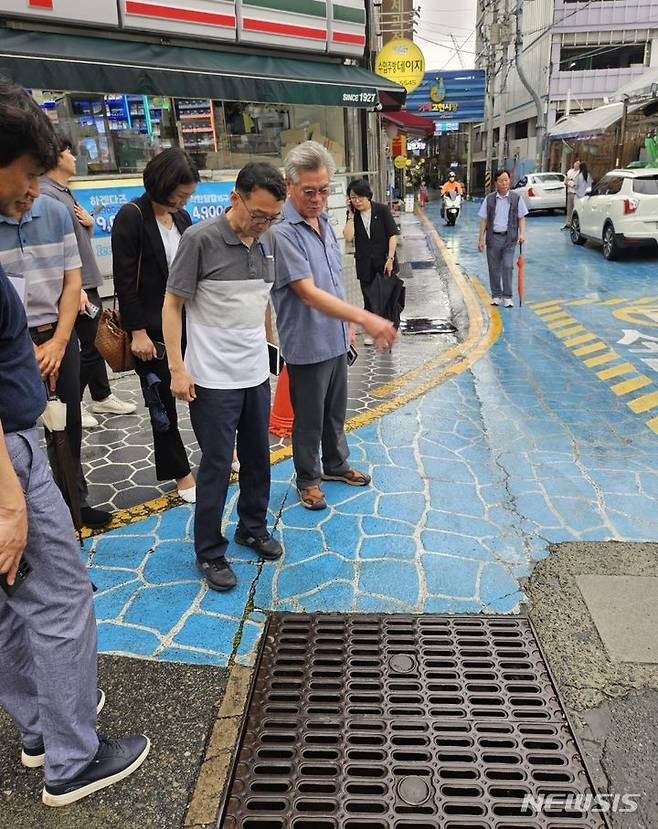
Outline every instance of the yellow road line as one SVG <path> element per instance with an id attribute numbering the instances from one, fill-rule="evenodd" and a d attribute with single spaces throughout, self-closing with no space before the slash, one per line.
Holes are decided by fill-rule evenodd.
<path id="1" fill-rule="evenodd" d="M 599 302 L 598 298 L 582 298 L 575 300 L 570 300 L 564 303 L 570 306 L 578 306 L 590 304 L 594 304 Z"/>
<path id="2" fill-rule="evenodd" d="M 601 379 L 604 380 L 610 379 L 614 377 L 633 372 L 636 372 L 636 367 L 632 364 L 628 362 L 597 372 L 597 376 Z"/>
<path id="3" fill-rule="evenodd" d="M 606 354 L 601 355 L 585 360 L 584 364 L 589 367 L 594 367 L 614 360 L 619 358 L 619 355 L 615 351 L 611 351 Z"/>
<path id="4" fill-rule="evenodd" d="M 632 411 L 636 413 L 642 413 L 651 409 L 658 407 L 658 391 L 655 391 L 641 396 L 627 403 L 627 404 Z"/>
<path id="5" fill-rule="evenodd" d="M 578 322 L 575 318 L 571 316 L 567 316 L 566 318 L 552 323 L 548 324 L 547 328 L 550 330 L 554 330 L 564 326 L 574 324 Z"/>
<path id="6" fill-rule="evenodd" d="M 653 431 L 657 434 L 658 434 L 658 417 L 655 417 L 646 422 L 646 425 Z"/>
<path id="7" fill-rule="evenodd" d="M 571 335 L 579 333 L 585 331 L 584 326 L 578 324 L 572 327 L 553 332 L 558 338 L 562 339 L 566 337 L 570 337 Z"/>
<path id="8" fill-rule="evenodd" d="M 577 345 L 597 339 L 596 335 L 592 334 L 588 332 L 584 334 L 568 339 L 564 341 L 564 345 L 570 347 Z"/>
<path id="9" fill-rule="evenodd" d="M 644 375 L 641 375 L 615 384 L 610 387 L 615 394 L 619 396 L 624 395 L 637 390 L 651 384 L 652 380 Z"/>
<path id="10" fill-rule="evenodd" d="M 561 304 L 564 301 L 560 299 L 553 299 L 555 300 L 550 300 L 538 302 L 533 302 L 528 305 L 532 310 L 537 311 L 540 309 L 544 309 L 547 307 Z"/>
<path id="11" fill-rule="evenodd" d="M 442 383 L 466 371 L 489 350 L 500 336 L 503 324 L 498 310 L 490 307 L 488 294 L 477 279 L 470 282 L 465 278 L 453 258 L 451 253 L 428 219 L 421 215 L 421 219 L 442 254 L 455 282 L 461 291 L 467 311 L 469 322 L 469 332 L 465 341 L 404 376 L 404 384 L 409 383 L 409 375 L 419 376 L 446 362 L 443 358 L 449 351 L 453 357 L 462 357 L 441 371 L 430 374 L 426 382 L 349 419 L 345 425 L 345 431 L 352 431 L 370 423 L 416 399 Z M 131 524 L 183 503 L 176 493 L 171 493 L 113 514 L 113 521 L 101 531 L 82 530 L 84 538 Z M 284 446 L 270 452 L 270 463 L 274 465 L 292 456 L 292 446 Z M 238 478 L 234 473 L 231 477 L 232 484 Z"/>
<path id="12" fill-rule="evenodd" d="M 630 301 L 624 298 L 613 298 L 615 299 L 610 299 L 601 303 L 601 305 L 606 306 L 611 306 L 620 304 Z"/>
<path id="13" fill-rule="evenodd" d="M 573 353 L 577 356 L 582 356 L 606 349 L 608 348 L 607 344 L 599 341 L 590 345 L 584 346 L 580 348 L 575 349 Z"/>

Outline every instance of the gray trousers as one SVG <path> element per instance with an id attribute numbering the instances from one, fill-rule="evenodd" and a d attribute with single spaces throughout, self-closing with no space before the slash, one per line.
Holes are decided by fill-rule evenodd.
<path id="1" fill-rule="evenodd" d="M 292 437 L 293 459 L 295 467 L 298 489 L 320 484 L 322 470 L 327 474 L 343 474 L 349 470 L 349 451 L 344 430 L 347 406 L 347 364 L 345 354 L 319 363 L 300 365 L 288 364 L 291 399 L 294 415 Z M 322 450 L 322 467 L 320 463 L 320 446 Z"/>
<path id="2" fill-rule="evenodd" d="M 513 277 L 515 246 L 508 247 L 506 241 L 506 235 L 498 235 L 494 234 L 490 243 L 487 243 L 486 249 L 490 283 L 491 294 L 493 298 L 512 298 L 513 292 Z"/>
<path id="3" fill-rule="evenodd" d="M 48 783 L 61 783 L 73 777 L 91 762 L 98 748 L 96 729 L 97 676 L 96 626 L 91 585 L 68 509 L 54 481 L 45 456 L 39 447 L 37 429 L 5 435 L 11 461 L 24 491 L 28 509 L 28 538 L 24 556 L 32 570 L 10 598 L 0 589 L 0 705 L 8 712 L 19 728 L 24 746 L 35 749 L 43 738 L 46 753 L 45 774 Z"/>

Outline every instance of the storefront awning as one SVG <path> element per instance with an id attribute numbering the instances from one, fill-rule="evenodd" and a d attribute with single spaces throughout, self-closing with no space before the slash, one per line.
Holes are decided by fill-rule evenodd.
<path id="1" fill-rule="evenodd" d="M 385 113 L 383 117 L 384 120 L 396 125 L 408 135 L 425 138 L 434 134 L 435 130 L 434 122 L 428 118 L 403 111 Z"/>
<path id="2" fill-rule="evenodd" d="M 29 88 L 96 93 L 118 93 L 257 102 L 268 102 L 363 108 L 399 109 L 404 103 L 406 92 L 403 87 L 360 67 L 336 63 L 230 52 L 108 38 L 0 29 L 0 73 Z"/>
<path id="3" fill-rule="evenodd" d="M 611 126 L 621 119 L 623 114 L 623 105 L 620 101 L 564 118 L 553 126 L 549 133 L 551 139 L 562 139 L 572 138 L 583 139 L 595 137 L 602 134 Z M 628 108 L 629 112 L 634 111 L 638 106 Z"/>
<path id="4" fill-rule="evenodd" d="M 642 76 L 635 78 L 628 83 L 618 89 L 612 97 L 614 101 L 622 101 L 626 99 L 641 99 L 658 98 L 658 67 L 646 69 Z"/>

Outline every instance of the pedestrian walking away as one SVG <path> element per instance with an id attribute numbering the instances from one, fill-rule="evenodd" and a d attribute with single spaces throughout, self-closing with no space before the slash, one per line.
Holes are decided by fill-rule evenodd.
<path id="1" fill-rule="evenodd" d="M 95 225 L 93 217 L 78 203 L 69 187 L 70 178 L 76 173 L 76 159 L 71 138 L 65 134 L 58 132 L 59 153 L 57 166 L 45 174 L 40 181 L 40 192 L 64 204 L 71 218 L 81 260 L 82 289 L 75 327 L 80 346 L 80 399 L 88 386 L 92 398 L 91 413 L 84 406 L 81 413 L 83 429 L 97 427 L 99 423 L 92 413 L 115 414 L 132 414 L 137 409 L 135 405 L 119 399 L 111 391 L 105 362 L 95 346 L 95 341 L 102 304 L 99 291 L 103 281 L 91 243 Z"/>
<path id="2" fill-rule="evenodd" d="M 285 196 L 285 185 L 280 172 L 268 163 L 248 163 L 238 174 L 229 209 L 218 218 L 195 226 L 184 235 L 168 279 L 163 315 L 164 336 L 170 363 L 172 395 L 190 403 L 191 422 L 202 453 L 197 476 L 194 540 L 197 565 L 211 588 L 222 592 L 236 586 L 237 580 L 225 556 L 228 542 L 221 529 L 236 441 L 239 460 L 238 522 L 234 537 L 238 544 L 254 549 L 263 560 L 274 560 L 282 556 L 282 546 L 267 530 L 267 511 L 270 493 L 269 423 L 270 401 L 268 342 L 272 337 L 267 309 L 275 272 L 268 239 L 258 240 L 271 225 L 279 220 Z M 187 347 L 184 359 L 181 346 L 183 307 L 186 313 Z"/>
<path id="3" fill-rule="evenodd" d="M 575 179 L 579 172 L 581 164 L 580 160 L 575 160 L 572 168 L 568 170 L 565 178 L 566 192 L 566 208 L 565 223 L 562 228 L 563 230 L 570 228 L 576 195 L 575 184 Z"/>
<path id="4" fill-rule="evenodd" d="M 346 242 L 354 242 L 356 270 L 364 301 L 364 308 L 369 311 L 377 310 L 371 306 L 368 289 L 378 273 L 389 277 L 400 272 L 396 254 L 399 231 L 392 214 L 387 205 L 373 201 L 373 193 L 368 181 L 364 179 L 357 179 L 350 182 L 347 190 L 348 200 L 347 219 L 343 234 Z M 371 338 L 366 338 L 363 344 L 372 345 Z"/>
<path id="5" fill-rule="evenodd" d="M 518 194 L 510 191 L 510 176 L 503 168 L 495 172 L 495 192 L 488 195 L 483 201 L 479 211 L 480 223 L 478 250 L 482 253 L 486 250 L 492 300 L 492 305 L 498 305 L 502 302 L 505 307 L 513 307 L 513 279 L 515 246 L 525 241 L 525 217 L 529 210 Z"/>
<path id="6" fill-rule="evenodd" d="M 347 303 L 342 282 L 342 257 L 340 247 L 325 211 L 334 171 L 334 161 L 326 149 L 317 142 L 307 141 L 292 149 L 284 161 L 288 194 L 282 221 L 272 229 L 276 267 L 276 281 L 272 296 L 283 357 L 288 365 L 294 419 L 292 437 L 293 458 L 300 501 L 307 508 L 316 510 L 328 507 L 320 481 L 342 481 L 354 486 L 366 486 L 371 482 L 368 474 L 350 466 L 348 445 L 344 431 L 347 401 L 347 351 L 356 338 L 355 325 L 361 325 L 378 350 L 389 351 L 398 335 L 390 321 Z"/>
<path id="7" fill-rule="evenodd" d="M 420 207 L 424 208 L 429 201 L 429 192 L 426 181 L 422 180 L 420 185 L 418 195 Z"/>
<path id="8" fill-rule="evenodd" d="M 57 200 L 39 194 L 39 180 L 33 183 L 23 200 L 14 205 L 11 215 L 0 214 L 0 263 L 18 286 L 25 305 L 30 333 L 43 379 L 66 405 L 66 437 L 76 471 L 83 524 L 93 528 L 103 527 L 111 520 L 111 513 L 91 507 L 87 502 L 88 490 L 81 464 L 82 430 L 80 404 L 80 355 L 78 341 L 73 331 L 80 301 L 81 283 L 81 263 L 72 221 L 67 208 Z M 54 434 L 45 429 L 49 460 L 58 484 L 64 492 L 63 472 L 59 467 Z"/>
<path id="9" fill-rule="evenodd" d="M 70 804 L 130 775 L 141 765 L 151 748 L 148 738 L 139 734 L 112 741 L 96 733 L 96 718 L 105 696 L 97 687 L 96 625 L 91 586 L 68 511 L 39 445 L 35 424 L 47 401 L 20 293 L 22 277 L 7 275 L 0 267 L 0 513 L 0 704 L 15 722 L 22 741 L 21 763 L 32 770 L 44 766 L 45 782 L 41 798 L 48 807 Z M 38 175 L 57 163 L 57 141 L 48 117 L 21 88 L 0 82 L 0 213 L 20 220 L 38 192 Z"/>
<path id="10" fill-rule="evenodd" d="M 175 399 L 171 393 L 171 378 L 162 329 L 162 310 L 169 271 L 183 234 L 191 224 L 191 219 L 184 206 L 195 191 L 200 178 L 197 168 L 190 156 L 182 150 L 173 148 L 162 152 L 148 163 L 143 174 L 145 193 L 119 210 L 112 228 L 113 273 L 123 328 L 130 333 L 132 350 L 145 401 L 150 413 L 153 435 L 156 476 L 158 480 L 175 480 L 179 496 L 188 503 L 195 503 L 196 489 L 185 447 L 179 431 Z"/>

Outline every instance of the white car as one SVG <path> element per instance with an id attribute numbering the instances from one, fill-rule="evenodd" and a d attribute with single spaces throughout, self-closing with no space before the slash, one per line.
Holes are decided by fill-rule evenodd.
<path id="1" fill-rule="evenodd" d="M 542 173 L 530 173 L 522 177 L 512 190 L 524 199 L 529 212 L 540 210 L 566 210 L 566 192 L 565 175 L 555 172 L 544 172 Z"/>
<path id="2" fill-rule="evenodd" d="M 618 259 L 621 249 L 633 246 L 658 246 L 658 171 L 654 168 L 614 169 L 598 181 L 589 194 L 576 200 L 570 229 L 571 241 L 576 245 L 582 245 L 588 240 L 602 245 L 604 258 L 611 260 Z"/>

